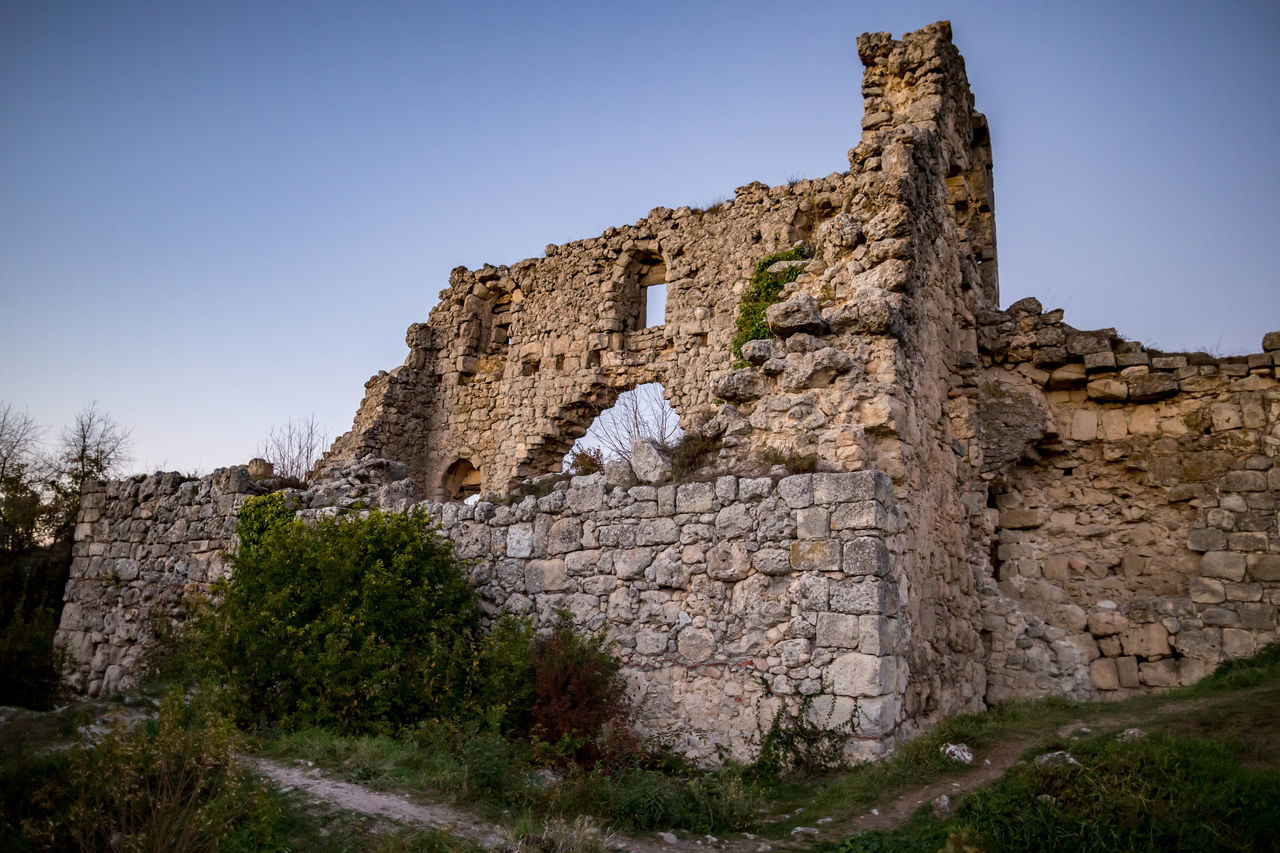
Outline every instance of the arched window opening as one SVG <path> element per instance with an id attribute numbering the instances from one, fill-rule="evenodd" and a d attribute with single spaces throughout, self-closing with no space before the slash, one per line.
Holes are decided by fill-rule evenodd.
<path id="1" fill-rule="evenodd" d="M 605 460 L 617 459 L 630 461 L 632 439 L 649 438 L 669 446 L 678 441 L 683 434 L 676 411 L 665 398 L 663 386 L 655 382 L 643 384 L 620 394 L 612 407 L 600 411 L 582 437 L 578 439 L 563 459 L 562 470 L 568 470 L 575 455 L 580 452 L 599 452 Z"/>
<path id="2" fill-rule="evenodd" d="M 451 465 L 445 474 L 444 483 L 444 491 L 446 500 L 466 502 L 473 498 L 478 498 L 482 484 L 482 474 L 469 460 L 461 459 Z"/>

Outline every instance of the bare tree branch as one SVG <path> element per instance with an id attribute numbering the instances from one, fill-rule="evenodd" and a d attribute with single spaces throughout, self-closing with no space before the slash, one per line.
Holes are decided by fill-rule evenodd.
<path id="1" fill-rule="evenodd" d="M 43 430 L 27 412 L 20 412 L 11 404 L 0 402 L 0 489 L 9 477 L 16 476 L 37 480 L 44 476 L 43 470 L 44 466 L 39 449 L 39 441 Z"/>
<path id="2" fill-rule="evenodd" d="M 270 428 L 266 437 L 256 450 L 256 455 L 274 464 L 276 476 L 305 479 L 329 445 L 329 433 L 319 425 L 314 414 L 295 422 L 292 418 L 284 426 Z"/>
<path id="3" fill-rule="evenodd" d="M 607 458 L 630 460 L 632 440 L 636 438 L 650 438 L 666 445 L 672 445 L 683 433 L 678 423 L 678 415 L 663 396 L 663 387 L 658 383 L 648 383 L 622 393 L 612 407 L 601 412 L 584 436 L 577 441 L 569 455 L 578 450 L 601 449 Z"/>
<path id="4" fill-rule="evenodd" d="M 77 496 L 83 483 L 92 479 L 107 479 L 120 474 L 132 460 L 133 441 L 131 431 L 122 427 L 110 415 L 98 411 L 96 401 L 82 408 L 71 425 L 61 430 L 59 445 L 54 462 L 57 474 L 68 481 Z"/>

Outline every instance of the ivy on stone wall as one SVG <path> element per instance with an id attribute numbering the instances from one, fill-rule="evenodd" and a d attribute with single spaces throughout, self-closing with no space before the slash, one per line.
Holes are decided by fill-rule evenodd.
<path id="1" fill-rule="evenodd" d="M 742 360 L 742 345 L 752 340 L 774 337 L 767 324 L 765 317 L 766 309 L 780 300 L 785 285 L 796 280 L 804 268 L 797 266 L 790 266 L 771 272 L 769 268 L 780 262 L 806 259 L 812 256 L 812 250 L 802 244 L 791 249 L 771 255 L 757 262 L 753 276 L 739 303 L 736 323 L 737 333 L 732 341 L 731 351 L 735 359 Z"/>

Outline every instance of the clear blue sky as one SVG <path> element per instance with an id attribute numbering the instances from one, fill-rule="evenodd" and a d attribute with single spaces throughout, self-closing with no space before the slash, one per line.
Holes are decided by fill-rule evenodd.
<path id="1" fill-rule="evenodd" d="M 1280 7 L 1276 3 L 676 2 L 616 3 L 207 3 L 7 1 L 0 12 L 0 394 L 55 430 L 91 399 L 135 433 L 137 467 L 205 468 L 246 461 L 269 426 L 312 412 L 336 434 L 348 428 L 370 374 L 403 362 L 405 327 L 426 318 L 453 266 L 508 263 L 643 217 L 652 207 L 707 203 L 756 178 L 770 183 L 844 170 L 862 113 L 855 39 L 862 31 L 902 32 L 949 17 L 978 101 L 992 124 L 1003 302 L 1035 294 L 1081 329 L 1106 326 L 1165 349 L 1206 348 L 1225 354 L 1258 351 L 1262 334 L 1280 326 Z"/>

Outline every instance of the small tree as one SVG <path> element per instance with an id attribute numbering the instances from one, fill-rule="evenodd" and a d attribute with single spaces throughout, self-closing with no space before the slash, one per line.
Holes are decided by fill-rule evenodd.
<path id="1" fill-rule="evenodd" d="M 329 445 L 329 433 L 319 425 L 313 414 L 296 422 L 290 418 L 283 427 L 271 427 L 266 437 L 256 450 L 256 455 L 274 464 L 276 476 L 304 480 Z"/>
<path id="2" fill-rule="evenodd" d="M 0 402 L 0 551 L 19 551 L 35 547 L 40 537 L 40 529 L 46 514 L 41 485 L 47 477 L 47 463 L 39 451 L 39 437 L 43 431 L 26 412 L 19 412 L 10 404 Z"/>
<path id="3" fill-rule="evenodd" d="M 78 412 L 72 424 L 61 431 L 58 445 L 50 464 L 54 476 L 50 483 L 54 493 L 55 539 L 68 534 L 74 525 L 78 514 L 81 490 L 86 481 L 118 477 L 132 460 L 132 435 L 109 415 L 98 411 L 96 402 L 92 402 Z"/>

